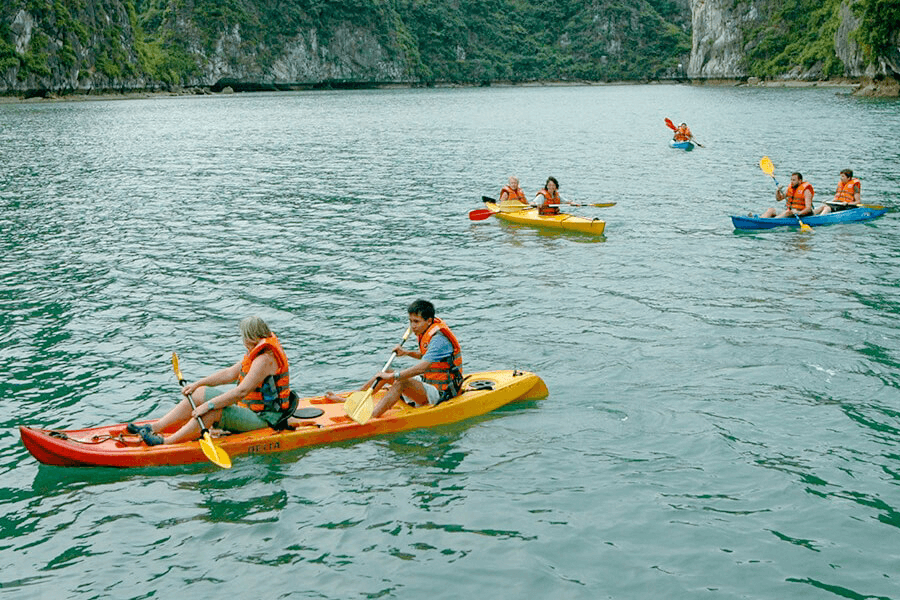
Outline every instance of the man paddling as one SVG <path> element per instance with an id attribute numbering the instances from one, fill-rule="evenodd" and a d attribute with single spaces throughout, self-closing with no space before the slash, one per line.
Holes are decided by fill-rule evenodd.
<path id="1" fill-rule="evenodd" d="M 443 321 L 435 316 L 435 308 L 431 302 L 419 299 L 410 304 L 408 308 L 409 328 L 416 334 L 419 344 L 418 351 L 404 350 L 400 344 L 392 350 L 398 356 L 409 356 L 420 361 L 410 367 L 400 370 L 379 372 L 360 389 L 367 390 L 374 385 L 373 392 L 377 392 L 383 385 L 388 384 L 390 389 L 377 401 L 372 411 L 372 417 L 379 417 L 392 407 L 401 397 L 412 406 L 436 405 L 459 394 L 462 386 L 462 361 L 459 343 L 452 331 Z M 341 401 L 345 399 L 328 391 L 324 396 L 333 401 Z"/>
<path id="2" fill-rule="evenodd" d="M 794 172 L 791 176 L 791 182 L 786 191 L 783 191 L 783 186 L 779 186 L 776 191 L 776 200 L 786 202 L 786 207 L 784 211 L 780 213 L 773 207 L 768 208 L 765 212 L 758 216 L 762 218 L 783 218 L 793 216 L 799 217 L 806 215 L 811 215 L 813 211 L 812 201 L 815 193 L 812 185 L 803 181 L 802 173 Z"/>
<path id="3" fill-rule="evenodd" d="M 498 199 L 497 206 L 503 212 L 511 212 L 528 208 L 528 203 L 524 192 L 519 185 L 519 179 L 514 176 L 510 176 L 508 180 L 508 185 L 502 189 Z"/>
<path id="4" fill-rule="evenodd" d="M 673 140 L 677 142 L 689 141 L 693 141 L 693 135 L 686 123 L 682 122 L 674 131 Z"/>

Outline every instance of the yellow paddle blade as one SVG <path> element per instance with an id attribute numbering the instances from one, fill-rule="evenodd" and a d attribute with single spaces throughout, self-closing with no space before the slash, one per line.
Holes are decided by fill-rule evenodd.
<path id="1" fill-rule="evenodd" d="M 349 394 L 344 404 L 344 408 L 347 415 L 356 422 L 360 424 L 364 424 L 371 418 L 374 408 L 373 393 L 371 388 L 364 391 L 355 391 Z"/>
<path id="2" fill-rule="evenodd" d="M 209 432 L 206 431 L 200 441 L 200 445 L 203 452 L 208 459 L 215 464 L 223 468 L 231 468 L 232 465 L 231 460 L 227 453 L 222 449 L 214 445 Z"/>
<path id="3" fill-rule="evenodd" d="M 801 231 L 807 232 L 811 232 L 813 231 L 812 227 L 805 223 L 804 223 L 798 219 L 800 223 L 800 227 Z"/>
<path id="4" fill-rule="evenodd" d="M 178 357 L 176 352 L 172 352 L 172 359 L 173 367 L 176 377 L 180 382 L 184 379 L 180 370 L 179 365 Z"/>
<path id="5" fill-rule="evenodd" d="M 773 177 L 775 168 L 774 165 L 768 156 L 764 156 L 760 161 L 760 167 L 764 173 Z"/>

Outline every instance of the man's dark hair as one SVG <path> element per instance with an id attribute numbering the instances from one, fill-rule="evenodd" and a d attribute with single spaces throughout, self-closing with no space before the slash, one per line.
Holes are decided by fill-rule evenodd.
<path id="1" fill-rule="evenodd" d="M 848 178 L 853 178 L 853 173 L 852 169 L 843 169 L 840 173 L 848 176 Z"/>
<path id="2" fill-rule="evenodd" d="M 419 299 L 410 304 L 408 308 L 408 314 L 415 314 L 425 320 L 433 319 L 435 316 L 435 309 L 433 304 L 427 300 Z"/>

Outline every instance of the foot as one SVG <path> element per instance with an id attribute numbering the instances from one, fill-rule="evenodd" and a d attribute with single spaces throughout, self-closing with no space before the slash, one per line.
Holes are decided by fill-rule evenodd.
<path id="1" fill-rule="evenodd" d="M 324 394 L 324 398 L 330 402 L 337 403 L 343 403 L 347 398 L 329 391 Z"/>
<path id="2" fill-rule="evenodd" d="M 152 426 L 148 424 L 138 425 L 132 422 L 127 424 L 126 431 L 131 434 L 141 434 L 146 431 L 147 432 L 152 432 Z"/>
<path id="3" fill-rule="evenodd" d="M 148 446 L 153 446 L 165 444 L 165 440 L 163 436 L 149 429 L 147 430 L 141 430 L 140 435 L 143 440 Z"/>

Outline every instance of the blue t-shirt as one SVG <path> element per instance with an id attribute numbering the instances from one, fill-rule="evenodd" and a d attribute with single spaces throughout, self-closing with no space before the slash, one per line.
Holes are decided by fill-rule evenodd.
<path id="1" fill-rule="evenodd" d="M 426 353 L 421 359 L 433 362 L 446 362 L 453 353 L 453 347 L 451 343 L 443 333 L 437 331 L 430 341 Z"/>

